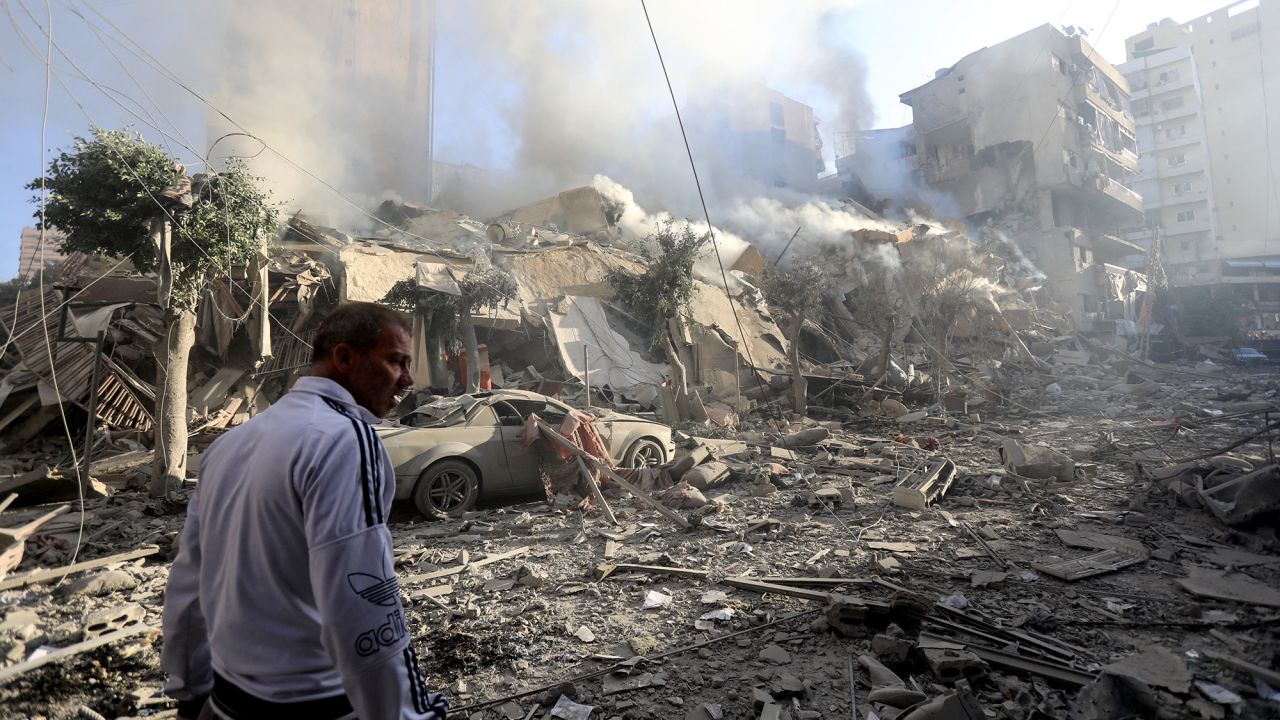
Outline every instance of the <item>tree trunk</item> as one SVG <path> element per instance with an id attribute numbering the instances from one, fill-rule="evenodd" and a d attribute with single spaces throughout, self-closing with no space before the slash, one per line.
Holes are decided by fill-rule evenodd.
<path id="1" fill-rule="evenodd" d="M 856 320 L 850 309 L 843 298 L 836 297 L 830 300 L 828 304 L 831 310 L 830 316 L 835 322 L 836 329 L 844 340 L 851 343 L 855 342 L 861 333 Z"/>
<path id="2" fill-rule="evenodd" d="M 475 393 L 479 387 L 480 375 L 478 344 L 472 317 L 469 311 L 463 311 L 459 319 L 460 329 L 466 357 L 466 393 Z"/>
<path id="3" fill-rule="evenodd" d="M 431 386 L 449 391 L 454 387 L 445 358 L 446 354 L 446 342 L 444 337 L 437 331 L 428 326 L 428 347 L 430 370 Z"/>
<path id="4" fill-rule="evenodd" d="M 663 337 L 662 346 L 672 373 L 672 380 L 677 412 L 681 420 L 689 419 L 690 415 L 688 380 L 685 365 L 680 359 L 678 354 L 670 337 Z"/>
<path id="5" fill-rule="evenodd" d="M 893 325 L 888 323 L 888 327 L 880 327 L 880 351 L 876 367 L 873 373 L 874 376 L 879 377 L 883 375 L 887 372 L 891 351 L 891 344 L 893 337 Z"/>
<path id="6" fill-rule="evenodd" d="M 803 316 L 798 315 L 792 317 L 789 342 L 790 346 L 788 351 L 792 372 L 793 411 L 802 416 L 807 413 L 807 381 L 802 372 L 800 361 L 800 339 L 804 320 Z"/>
<path id="7" fill-rule="evenodd" d="M 155 456 L 150 491 L 151 497 L 163 497 L 178 489 L 186 475 L 188 429 L 187 422 L 187 379 L 189 354 L 195 342 L 195 330 L 196 314 L 190 310 L 171 308 L 165 315 L 165 334 L 161 341 L 164 345 L 157 343 L 156 356 L 158 361 L 155 430 Z"/>

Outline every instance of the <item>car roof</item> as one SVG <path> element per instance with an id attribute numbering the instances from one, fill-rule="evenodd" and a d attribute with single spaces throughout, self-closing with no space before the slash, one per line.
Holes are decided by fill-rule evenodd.
<path id="1" fill-rule="evenodd" d="M 485 391 L 473 393 L 469 395 L 460 396 L 460 401 L 467 402 L 469 399 L 471 402 L 491 399 L 514 399 L 544 401 L 553 399 L 545 395 L 536 392 L 512 389 L 498 389 L 490 391 Z"/>

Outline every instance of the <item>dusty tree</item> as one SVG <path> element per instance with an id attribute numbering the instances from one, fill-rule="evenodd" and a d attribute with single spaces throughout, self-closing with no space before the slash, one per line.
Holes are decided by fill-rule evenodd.
<path id="1" fill-rule="evenodd" d="M 786 267 L 767 266 L 764 273 L 762 287 L 767 304 L 771 311 L 785 316 L 787 324 L 789 362 L 792 370 L 793 409 L 800 414 L 807 413 L 807 381 L 803 375 L 800 360 L 800 339 L 805 320 L 819 312 L 827 282 L 826 274 L 811 262 L 798 262 Z"/>
<path id="2" fill-rule="evenodd" d="M 651 343 L 662 348 L 670 366 L 677 410 L 682 419 L 689 417 L 689 382 L 686 369 L 676 350 L 671 337 L 673 325 L 682 323 L 693 294 L 693 266 L 699 254 L 710 238 L 709 234 L 698 235 L 687 223 L 678 227 L 673 223 L 666 223 L 646 240 L 640 251 L 645 261 L 645 270 L 640 276 L 611 270 L 608 279 L 620 304 L 631 314 L 651 329 Z"/>
<path id="3" fill-rule="evenodd" d="M 841 297 L 831 299 L 833 314 L 847 322 L 852 322 L 871 331 L 879 343 L 877 359 L 871 375 L 876 378 L 881 378 L 888 369 L 893 341 L 902 322 L 906 303 L 906 295 L 900 265 L 876 262 L 861 267 L 861 274 L 856 285 Z"/>
<path id="4" fill-rule="evenodd" d="M 988 282 L 972 257 L 969 248 L 964 243 L 940 241 L 918 248 L 904 266 L 904 283 L 907 290 L 913 321 L 923 340 L 932 361 L 937 391 L 941 396 L 941 374 L 951 367 L 947 354 L 950 335 L 958 320 L 982 307 L 990 305 Z"/>
<path id="5" fill-rule="evenodd" d="M 94 129 L 94 139 L 75 138 L 72 148 L 51 160 L 44 183 L 48 193 L 41 222 L 65 233 L 62 250 L 130 259 L 140 271 L 158 273 L 158 303 L 164 312 L 164 333 L 156 348 L 157 365 L 156 457 L 150 492 L 159 497 L 176 488 L 186 474 L 188 357 L 194 343 L 196 308 L 209 277 L 228 275 L 231 267 L 250 262 L 266 241 L 274 237 L 277 226 L 276 212 L 257 182 L 238 161 L 230 161 L 223 172 L 191 176 L 162 149 L 144 141 L 135 132 Z M 39 178 L 27 186 L 34 191 L 42 186 Z"/>
<path id="6" fill-rule="evenodd" d="M 452 295 L 418 285 L 414 278 L 396 282 L 381 302 L 421 318 L 428 333 L 428 348 L 430 357 L 432 384 L 445 388 L 450 384 L 442 366 L 443 352 L 461 350 L 466 353 L 467 363 L 466 393 L 474 392 L 478 389 L 480 377 L 478 345 L 472 315 L 475 311 L 503 306 L 516 295 L 517 287 L 514 278 L 504 270 L 494 267 L 472 270 L 459 281 L 460 295 Z"/>

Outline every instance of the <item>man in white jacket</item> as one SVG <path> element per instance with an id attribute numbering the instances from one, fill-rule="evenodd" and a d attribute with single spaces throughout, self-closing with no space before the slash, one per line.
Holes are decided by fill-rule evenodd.
<path id="1" fill-rule="evenodd" d="M 165 596 L 162 668 L 169 676 L 165 691 L 179 700 L 179 717 L 232 720 L 263 718 L 443 720 L 448 709 L 441 695 L 428 692 L 417 663 L 399 596 L 390 535 L 385 522 L 395 491 L 393 466 L 371 424 L 392 411 L 411 384 L 409 323 L 403 315 L 372 303 L 352 303 L 336 309 L 315 333 L 312 372 L 268 410 L 219 437 L 202 458 L 198 489 L 191 497 L 179 552 L 171 570 Z"/>

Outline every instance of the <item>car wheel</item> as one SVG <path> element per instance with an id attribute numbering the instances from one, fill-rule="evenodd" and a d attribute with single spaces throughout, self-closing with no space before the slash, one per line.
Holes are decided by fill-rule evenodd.
<path id="1" fill-rule="evenodd" d="M 663 447 L 657 441 L 647 438 L 641 438 L 632 444 L 625 453 L 622 466 L 629 468 L 656 467 L 664 463 L 666 459 Z"/>
<path id="2" fill-rule="evenodd" d="M 413 492 L 413 501 L 418 510 L 428 517 L 436 519 L 451 519 L 475 507 L 479 494 L 479 479 L 474 469 L 466 463 L 458 460 L 443 460 L 430 466 L 420 475 Z"/>

